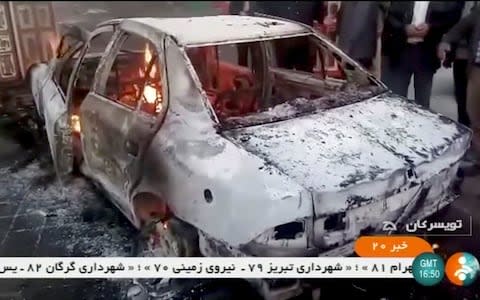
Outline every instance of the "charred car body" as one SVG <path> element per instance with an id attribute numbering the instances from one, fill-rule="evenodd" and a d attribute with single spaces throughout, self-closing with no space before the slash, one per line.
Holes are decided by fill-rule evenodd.
<path id="1" fill-rule="evenodd" d="M 155 218 L 161 219 L 153 238 L 161 255 L 191 255 L 197 251 L 206 256 L 229 256 L 234 255 L 275 256 L 348 255 L 352 253 L 352 242 L 360 235 L 379 231 L 384 220 L 399 224 L 428 216 L 455 200 L 449 189 L 455 178 L 459 162 L 469 146 L 471 134 L 467 128 L 389 92 L 387 88 L 338 49 L 307 26 L 275 18 L 239 16 L 211 16 L 194 18 L 136 18 L 110 21 L 100 24 L 92 33 L 76 35 L 84 38 L 64 39 L 56 59 L 32 69 L 31 78 L 32 91 L 40 114 L 44 119 L 55 167 L 60 176 L 67 175 L 76 164 L 82 172 L 100 185 L 135 226 L 140 228 Z M 331 78 L 326 73 L 327 60 L 336 59 L 342 70 L 340 78 Z M 308 50 L 308 55 L 291 55 L 299 44 Z"/>

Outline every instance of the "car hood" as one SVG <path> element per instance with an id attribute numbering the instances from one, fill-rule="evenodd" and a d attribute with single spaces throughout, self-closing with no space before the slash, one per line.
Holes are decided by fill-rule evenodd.
<path id="1" fill-rule="evenodd" d="M 263 159 L 266 163 L 274 167 L 310 191 L 321 192 L 336 192 L 365 182 L 388 179 L 392 174 L 401 170 L 415 170 L 418 166 L 435 161 L 435 167 L 423 169 L 421 176 L 429 176 L 457 161 L 463 156 L 471 141 L 471 133 L 469 129 L 443 116 L 422 108 L 401 97 L 390 94 L 384 94 L 369 100 L 315 113 L 310 115 L 268 124 L 225 131 L 224 135 L 231 141 L 251 153 Z M 445 159 L 438 160 L 442 155 Z"/>

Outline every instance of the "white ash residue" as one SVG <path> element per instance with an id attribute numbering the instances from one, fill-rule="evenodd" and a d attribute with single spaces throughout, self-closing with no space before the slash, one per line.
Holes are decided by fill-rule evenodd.
<path id="1" fill-rule="evenodd" d="M 136 232 L 116 208 L 97 191 L 92 186 L 85 178 L 76 177 L 64 185 L 52 175 L 53 171 L 40 166 L 36 161 L 13 173 L 7 168 L 0 169 L 0 202 L 15 201 L 19 204 L 15 217 L 23 215 L 34 215 L 45 218 L 43 228 L 36 229 L 44 231 L 42 235 L 57 235 L 56 239 L 49 238 L 52 247 L 64 249 L 63 256 L 130 256 Z"/>

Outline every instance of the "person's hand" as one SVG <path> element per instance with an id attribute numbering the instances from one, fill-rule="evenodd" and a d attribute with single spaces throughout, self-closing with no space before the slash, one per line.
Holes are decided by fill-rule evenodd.
<path id="1" fill-rule="evenodd" d="M 313 29 L 319 32 L 322 32 L 322 25 L 316 20 L 314 20 L 313 23 L 312 28 L 313 26 Z"/>
<path id="2" fill-rule="evenodd" d="M 331 24 L 327 25 L 326 29 L 328 33 L 332 33 L 336 32 L 337 28 L 336 30 L 336 23 Z"/>
<path id="3" fill-rule="evenodd" d="M 430 27 L 428 24 L 424 23 L 420 24 L 421 25 L 416 26 L 417 34 L 418 32 L 419 36 L 423 38 L 424 37 L 428 34 Z"/>
<path id="4" fill-rule="evenodd" d="M 327 33 L 332 33 L 336 32 L 337 26 L 336 26 L 337 21 L 335 17 L 331 16 L 327 16 L 324 21 L 323 23 L 325 27 Z"/>
<path id="5" fill-rule="evenodd" d="M 442 41 L 438 47 L 437 52 L 437 54 L 438 58 L 443 62 L 446 58 L 447 52 L 450 52 L 451 50 L 450 44 L 443 42 Z"/>
<path id="6" fill-rule="evenodd" d="M 451 68 L 453 63 L 452 60 L 446 59 L 442 62 L 442 66 L 447 69 Z"/>
<path id="7" fill-rule="evenodd" d="M 406 26 L 405 29 L 407 36 L 408 37 L 420 37 L 420 33 L 416 26 L 412 24 L 410 24 Z"/>

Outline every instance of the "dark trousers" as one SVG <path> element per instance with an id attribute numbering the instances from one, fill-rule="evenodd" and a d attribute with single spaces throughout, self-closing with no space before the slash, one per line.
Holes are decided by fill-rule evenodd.
<path id="1" fill-rule="evenodd" d="M 237 43 L 238 51 L 238 64 L 241 66 L 248 67 L 248 60 L 249 44 L 245 43 L 239 43 L 238 45 Z"/>
<path id="2" fill-rule="evenodd" d="M 468 78 L 467 74 L 468 60 L 459 59 L 454 61 L 453 66 L 454 88 L 455 94 L 455 98 L 457 103 L 458 117 L 458 121 L 462 124 L 466 126 L 470 126 L 470 120 L 468 115 L 466 106 L 467 100 L 467 92 Z"/>
<path id="3" fill-rule="evenodd" d="M 314 52 L 311 48 L 307 40 L 302 38 L 298 39 L 293 38 L 288 40 L 280 40 L 276 41 L 275 46 L 277 63 L 278 67 L 288 69 L 294 69 L 307 72 L 312 72 L 313 66 Z M 252 49 L 251 44 L 247 43 L 237 43 L 238 51 L 238 64 L 242 66 L 248 66 L 248 54 Z"/>
<path id="4" fill-rule="evenodd" d="M 479 157 L 480 155 L 480 66 L 470 66 L 470 70 L 468 72 L 467 100 L 467 109 L 471 123 L 471 128 L 473 132 L 472 143 L 472 148 Z"/>
<path id="5" fill-rule="evenodd" d="M 371 58 L 357 58 L 356 61 L 366 69 L 369 70 L 371 70 L 373 66 L 373 59 Z"/>
<path id="6" fill-rule="evenodd" d="M 297 37 L 299 38 L 294 38 L 278 40 L 274 41 L 275 49 L 275 54 L 277 61 L 277 65 L 278 67 L 292 70 L 293 69 L 306 72 L 313 72 L 313 57 L 316 55 L 309 43 L 309 40 L 303 37 Z"/>
<path id="7" fill-rule="evenodd" d="M 382 57 L 382 81 L 395 93 L 405 97 L 408 97 L 408 89 L 412 76 L 414 80 L 415 102 L 427 108 L 430 108 L 430 101 L 433 79 L 435 71 L 433 68 L 423 63 L 422 58 L 423 54 L 420 47 L 416 45 L 408 45 L 404 51 L 394 60 L 389 57 Z"/>

